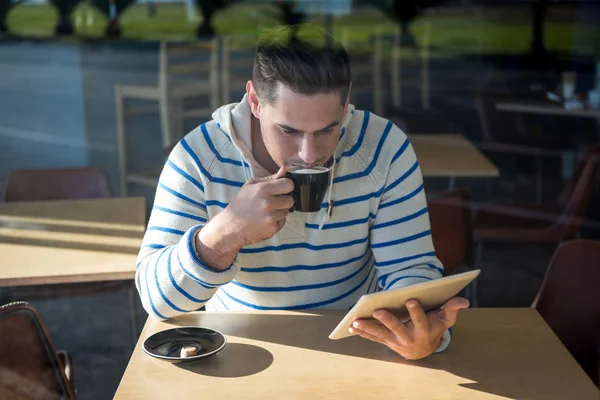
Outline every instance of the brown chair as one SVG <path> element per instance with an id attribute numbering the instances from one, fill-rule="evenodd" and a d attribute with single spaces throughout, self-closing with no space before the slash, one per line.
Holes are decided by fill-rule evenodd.
<path id="1" fill-rule="evenodd" d="M 542 203 L 543 163 L 543 158 L 561 158 L 565 154 L 570 154 L 575 146 L 572 135 L 563 135 L 553 136 L 546 132 L 537 132 L 527 126 L 521 114 L 513 112 L 497 111 L 496 104 L 503 101 L 515 101 L 515 96 L 507 92 L 482 92 L 477 95 L 475 101 L 475 107 L 478 113 L 482 132 L 482 140 L 477 146 L 492 158 L 497 164 L 501 165 L 503 160 L 493 156 L 497 154 L 509 155 L 513 157 L 518 156 L 526 156 L 533 157 L 536 162 L 536 197 L 538 203 Z"/>
<path id="2" fill-rule="evenodd" d="M 75 387 L 71 361 L 67 353 L 56 351 L 40 316 L 35 309 L 25 302 L 15 302 L 0 307 L 0 398 L 8 400 L 26 400 L 76 399 Z"/>
<path id="3" fill-rule="evenodd" d="M 573 177 L 566 185 L 555 207 L 548 208 L 539 206 L 509 206 L 486 204 L 478 206 L 474 218 L 474 234 L 478 245 L 479 257 L 482 250 L 483 241 L 516 242 L 556 244 L 575 237 L 582 226 L 594 186 L 598 161 L 600 160 L 600 144 L 596 144 L 589 147 L 582 159 L 578 164 Z"/>
<path id="4" fill-rule="evenodd" d="M 474 259 L 473 232 L 471 221 L 470 200 L 471 200 L 469 190 L 462 188 L 440 192 L 429 196 L 427 202 L 432 234 L 432 239 L 437 256 L 444 266 L 444 275 L 451 275 L 461 264 L 472 268 Z"/>
<path id="5" fill-rule="evenodd" d="M 565 242 L 558 247 L 551 261 L 540 290 L 532 306 L 537 309 L 568 350 L 595 383 L 600 389 L 600 241 L 578 239 Z"/>
<path id="6" fill-rule="evenodd" d="M 12 172 L 8 177 L 3 194 L 2 200 L 7 202 L 18 201 L 30 201 L 76 199 L 88 199 L 113 197 L 106 174 L 101 169 L 93 167 L 53 169 L 41 170 L 22 170 Z"/>

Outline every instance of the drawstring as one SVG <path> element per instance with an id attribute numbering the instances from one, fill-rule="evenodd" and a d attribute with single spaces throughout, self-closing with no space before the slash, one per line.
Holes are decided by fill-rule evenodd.
<path id="1" fill-rule="evenodd" d="M 333 181 L 334 179 L 335 165 L 336 163 L 335 154 L 333 158 L 333 163 L 330 172 L 330 178 L 329 187 L 327 193 L 327 208 L 322 218 L 318 229 L 321 230 L 325 223 L 331 219 L 334 204 L 332 200 Z"/>

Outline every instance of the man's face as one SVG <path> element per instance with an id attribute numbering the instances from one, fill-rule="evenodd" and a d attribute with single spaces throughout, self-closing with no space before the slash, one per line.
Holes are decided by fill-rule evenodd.
<path id="1" fill-rule="evenodd" d="M 261 103 L 254 114 L 260 121 L 263 141 L 268 152 L 275 163 L 279 166 L 285 165 L 288 170 L 311 167 L 325 164 L 331 157 L 339 140 L 343 120 L 346 114 L 348 104 L 341 104 L 339 91 L 325 94 L 318 94 L 310 96 L 296 93 L 280 84 L 278 88 L 277 99 L 274 104 L 267 104 Z"/>

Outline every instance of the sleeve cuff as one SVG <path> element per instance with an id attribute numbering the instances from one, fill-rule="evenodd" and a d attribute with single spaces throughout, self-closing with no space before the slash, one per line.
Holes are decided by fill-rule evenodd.
<path id="1" fill-rule="evenodd" d="M 181 263 L 185 267 L 183 271 L 193 279 L 202 281 L 205 284 L 216 287 L 224 285 L 232 281 L 240 270 L 239 267 L 235 261 L 226 269 L 222 271 L 216 271 L 206 266 L 198 256 L 195 247 L 195 236 L 198 231 L 204 227 L 204 223 L 190 228 L 183 236 L 180 242 L 177 246 L 177 253 Z"/>
<path id="2" fill-rule="evenodd" d="M 449 345 L 451 341 L 452 337 L 452 328 L 447 329 L 442 336 L 441 341 L 438 347 L 435 351 L 435 353 L 439 353 L 445 351 L 446 349 Z"/>

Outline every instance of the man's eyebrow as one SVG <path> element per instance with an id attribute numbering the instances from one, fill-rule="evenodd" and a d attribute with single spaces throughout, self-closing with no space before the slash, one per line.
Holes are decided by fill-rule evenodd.
<path id="1" fill-rule="evenodd" d="M 293 132 L 301 132 L 301 131 L 297 129 L 287 125 L 283 124 L 276 123 L 276 125 L 285 130 Z M 341 122 L 337 121 L 333 121 L 333 122 L 322 128 L 316 131 L 323 131 L 331 128 L 338 125 Z"/>

